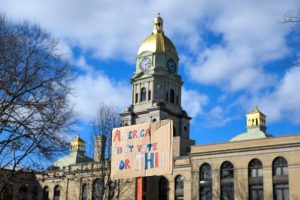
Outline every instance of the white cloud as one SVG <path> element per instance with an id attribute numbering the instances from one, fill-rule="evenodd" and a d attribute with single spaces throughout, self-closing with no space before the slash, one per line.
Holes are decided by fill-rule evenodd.
<path id="1" fill-rule="evenodd" d="M 300 94 L 299 90 L 300 80 L 300 66 L 296 66 L 287 71 L 284 77 L 272 93 L 262 97 L 263 98 L 252 100 L 262 107 L 262 109 L 266 114 L 268 118 L 268 121 L 273 122 L 280 121 L 278 120 L 290 121 L 296 124 L 300 124 Z"/>
<path id="2" fill-rule="evenodd" d="M 279 22 L 285 12 L 296 6 L 294 1 L 288 1 L 284 4 L 266 1 L 262 2 L 252 1 L 235 2 L 230 4 L 224 2 L 224 6 L 219 6 L 215 16 L 212 18 L 210 26 L 206 28 L 213 33 L 221 35 L 223 42 L 215 45 L 212 47 L 206 48 L 204 52 L 200 52 L 197 56 L 196 61 L 191 61 L 187 63 L 189 73 L 194 80 L 200 83 L 205 84 L 217 85 L 225 89 L 232 91 L 244 90 L 257 91 L 262 88 L 271 86 L 277 80 L 275 75 L 267 73 L 262 66 L 267 62 L 282 58 L 288 53 L 288 49 L 286 45 L 286 34 L 290 31 L 290 27 Z"/>
<path id="3" fill-rule="evenodd" d="M 131 95 L 130 90 L 130 85 L 121 81 L 116 81 L 111 79 L 106 75 L 100 71 L 93 70 L 91 66 L 87 64 L 85 58 L 81 56 L 77 61 L 74 61 L 80 69 L 84 70 L 84 73 L 76 77 L 71 86 L 74 92 L 70 97 L 71 104 L 75 105 L 74 106 L 74 111 L 80 119 L 88 120 L 92 119 L 95 115 L 101 103 L 115 107 L 120 110 L 123 109 L 130 104 Z"/>
<path id="4" fill-rule="evenodd" d="M 224 111 L 220 106 L 217 106 L 213 108 L 213 109 L 206 113 L 206 118 L 204 120 L 203 125 L 208 128 L 212 128 L 217 127 L 224 126 L 224 125 L 232 120 L 230 117 L 226 117 Z"/>
<path id="5" fill-rule="evenodd" d="M 207 96 L 199 93 L 195 90 L 186 90 L 184 87 L 182 90 L 182 103 L 183 107 L 191 117 L 196 118 L 198 114 L 199 115 L 203 113 L 203 107 L 207 104 L 209 100 Z"/>
<path id="6" fill-rule="evenodd" d="M 184 1 L 178 0 L 129 1 L 119 0 L 112 1 L 58 0 L 47 1 L 31 0 L 0 0 L 0 11 L 5 13 L 14 20 L 28 20 L 39 23 L 45 28 L 56 35 L 63 38 L 61 52 L 71 58 L 70 47 L 79 47 L 83 54 L 92 52 L 96 58 L 104 59 L 125 60 L 134 63 L 138 47 L 144 38 L 151 33 L 153 19 L 156 13 L 160 12 L 165 21 L 165 31 L 178 48 L 181 55 L 185 54 L 190 59 L 182 59 L 187 69 L 189 76 L 198 83 L 217 86 L 235 95 L 237 91 L 250 91 L 255 95 L 259 94 L 262 96 L 251 96 L 252 102 L 263 105 L 264 109 L 272 120 L 282 119 L 284 113 L 291 112 L 291 116 L 298 116 L 294 113 L 299 112 L 299 105 L 292 100 L 299 98 L 291 83 L 298 83 L 296 77 L 297 73 L 287 72 L 283 80 L 276 74 L 268 72 L 265 68 L 265 64 L 282 58 L 288 54 L 289 50 L 286 44 L 287 35 L 290 30 L 289 26 L 278 22 L 289 9 L 299 8 L 299 0 L 287 0 L 283 2 L 279 0 L 258 0 L 248 1 L 234 0 L 230 1 L 206 0 L 201 1 L 195 0 Z M 94 71 L 92 67 L 87 64 L 84 58 L 80 57 L 75 64 L 87 73 L 77 77 L 73 84 L 75 91 L 75 97 L 71 100 L 76 103 L 75 110 L 88 118 L 100 102 L 109 102 L 124 108 L 128 104 L 123 100 L 130 101 L 130 89 L 128 85 L 123 89 L 123 83 L 112 80 L 103 73 Z M 191 116 L 196 116 L 203 113 L 203 106 L 207 104 L 209 98 L 193 90 L 183 90 L 183 104 Z M 206 41 L 205 32 L 209 30 L 212 34 L 221 36 L 222 42 L 211 46 L 212 41 Z M 277 82 L 281 83 L 271 94 L 261 95 L 261 89 L 272 89 Z M 211 111 L 212 115 L 219 116 L 222 110 L 217 107 Z M 294 98 L 285 98 L 286 94 Z M 299 117 L 292 120 L 297 123 Z"/>

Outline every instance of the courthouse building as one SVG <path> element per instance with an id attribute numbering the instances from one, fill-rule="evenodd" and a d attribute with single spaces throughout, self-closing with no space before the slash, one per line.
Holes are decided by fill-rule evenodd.
<path id="1" fill-rule="evenodd" d="M 173 154 L 174 158 L 173 173 L 162 176 L 155 176 L 143 178 L 143 200 L 164 200 L 168 199 L 203 200 L 217 199 L 232 200 L 245 200 L 300 199 L 300 135 L 291 135 L 280 137 L 274 137 L 266 131 L 266 116 L 256 107 L 246 115 L 245 125 L 247 125 L 246 132 L 238 135 L 227 142 L 203 145 L 196 145 L 194 140 L 190 138 L 190 118 L 187 112 L 181 106 L 181 100 L 183 80 L 178 72 L 179 58 L 175 46 L 165 34 L 163 27 L 164 23 L 161 17 L 157 16 L 154 21 L 152 34 L 144 40 L 138 51 L 136 62 L 136 68 L 131 80 L 132 90 L 132 104 L 121 114 L 121 126 L 126 126 L 148 122 L 156 122 L 166 119 L 173 119 Z M 129 179 L 111 182 L 108 175 L 109 163 L 101 161 L 103 157 L 103 151 L 104 137 L 96 138 L 95 159 L 88 158 L 84 154 L 84 142 L 79 136 L 71 142 L 72 147 L 70 154 L 54 163 L 48 170 L 41 174 L 36 174 L 36 182 L 32 184 L 20 182 L 7 186 L 6 194 L 2 193 L 2 198 L 6 195 L 4 199 L 20 199 L 21 194 L 28 199 L 68 199 L 72 200 L 103 199 L 121 199 L 125 200 L 136 199 L 136 179 Z"/>

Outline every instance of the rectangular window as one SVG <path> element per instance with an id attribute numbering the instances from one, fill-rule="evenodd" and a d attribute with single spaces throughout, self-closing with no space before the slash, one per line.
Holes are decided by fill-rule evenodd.
<path id="1" fill-rule="evenodd" d="M 138 103 L 138 93 L 136 93 L 135 96 L 135 103 Z"/>

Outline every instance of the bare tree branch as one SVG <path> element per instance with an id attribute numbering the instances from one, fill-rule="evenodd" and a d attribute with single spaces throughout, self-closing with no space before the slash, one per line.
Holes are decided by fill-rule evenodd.
<path id="1" fill-rule="evenodd" d="M 293 10 L 291 10 L 285 14 L 283 21 L 283 23 L 291 23 L 297 26 L 300 26 L 300 14 L 296 15 Z"/>
<path id="2" fill-rule="evenodd" d="M 68 63 L 62 59 L 57 50 L 58 41 L 45 32 L 38 26 L 27 23 L 19 24 L 15 24 L 8 21 L 4 16 L 0 15 L 0 162 L 0 169 L 12 169 L 12 171 L 23 168 L 34 170 L 38 170 L 35 157 L 40 158 L 51 159 L 60 154 L 67 148 L 66 135 L 72 118 L 72 111 L 67 98 L 70 93 L 71 89 L 69 85 L 71 78 L 70 68 Z"/>
<path id="3" fill-rule="evenodd" d="M 92 129 L 91 133 L 91 137 L 92 141 L 95 141 L 96 136 L 102 135 L 105 136 L 106 140 L 105 147 L 105 158 L 109 160 L 111 145 L 111 133 L 112 129 L 119 126 L 120 124 L 120 118 L 116 108 L 105 104 L 100 104 L 95 117 L 91 122 L 91 129 Z"/>

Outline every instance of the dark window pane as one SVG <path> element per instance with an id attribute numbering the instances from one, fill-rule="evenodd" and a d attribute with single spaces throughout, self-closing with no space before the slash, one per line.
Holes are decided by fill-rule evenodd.
<path id="1" fill-rule="evenodd" d="M 54 195 L 53 200 L 60 200 L 60 186 L 55 186 L 54 191 Z"/>
<path id="2" fill-rule="evenodd" d="M 258 169 L 258 176 L 261 177 L 263 176 L 263 169 L 261 168 L 262 169 Z"/>
<path id="3" fill-rule="evenodd" d="M 32 193 L 32 200 L 37 200 L 38 198 L 39 192 L 37 187 L 34 187 Z"/>
<path id="4" fill-rule="evenodd" d="M 264 199 L 263 194 L 263 185 L 251 185 L 249 188 L 249 199 L 252 200 L 262 200 Z"/>
<path id="5" fill-rule="evenodd" d="M 227 161 L 223 163 L 221 167 L 221 178 L 224 179 L 233 178 L 234 176 L 234 168 L 232 164 L 229 162 Z"/>
<path id="6" fill-rule="evenodd" d="M 211 181 L 211 172 L 212 174 L 211 170 L 211 166 L 208 164 L 206 163 L 202 165 L 200 169 L 200 181 Z"/>
<path id="7" fill-rule="evenodd" d="M 150 102 L 151 98 L 151 90 L 149 90 L 148 93 L 148 99 Z"/>
<path id="8" fill-rule="evenodd" d="M 44 186 L 43 193 L 43 200 L 48 200 L 49 198 L 49 190 L 47 186 L 45 188 Z"/>
<path id="9" fill-rule="evenodd" d="M 83 200 L 87 200 L 87 196 L 88 192 L 87 184 L 83 184 L 82 187 L 82 191 L 81 196 L 82 194 L 81 199 Z"/>
<path id="10" fill-rule="evenodd" d="M 211 184 L 205 185 L 203 184 L 202 186 L 200 183 L 200 200 L 212 200 L 212 188 Z"/>
<path id="11" fill-rule="evenodd" d="M 109 200 L 113 200 L 114 198 L 116 186 L 116 183 L 113 181 L 112 180 L 109 186 Z M 143 182 L 143 186 L 144 188 L 144 184 Z"/>
<path id="12" fill-rule="evenodd" d="M 221 200 L 234 200 L 234 188 L 233 184 L 231 184 L 223 185 L 225 184 L 221 185 Z"/>
<path id="13" fill-rule="evenodd" d="M 288 184 L 274 184 L 273 188 L 274 194 L 274 199 L 277 200 L 289 200 L 289 188 Z"/>
<path id="14" fill-rule="evenodd" d="M 249 164 L 249 177 L 262 177 L 263 175 L 263 169 L 262 171 L 263 166 L 261 161 L 257 159 L 253 159 Z"/>
<path id="15" fill-rule="evenodd" d="M 289 167 L 286 166 L 282 167 L 282 175 L 288 175 L 288 168 Z"/>
<path id="16" fill-rule="evenodd" d="M 141 102 L 146 101 L 146 88 L 142 88 L 141 91 L 140 103 Z"/>
<path id="17" fill-rule="evenodd" d="M 103 198 L 103 183 L 102 179 L 96 179 L 93 184 L 92 199 L 93 200 L 102 200 Z"/>
<path id="18" fill-rule="evenodd" d="M 175 200 L 180 200 L 184 199 L 184 178 L 181 176 L 177 176 L 175 179 Z"/>
<path id="19" fill-rule="evenodd" d="M 279 176 L 288 175 L 288 164 L 285 158 L 281 157 L 277 157 L 273 162 L 273 176 Z"/>
<path id="20" fill-rule="evenodd" d="M 288 200 L 289 198 L 289 190 L 290 189 L 287 188 L 283 189 L 283 198 L 284 200 Z"/>
<path id="21" fill-rule="evenodd" d="M 161 177 L 159 183 L 159 200 L 167 200 L 168 198 L 168 190 L 169 186 L 168 185 L 168 181 L 165 177 Z"/>
<path id="22" fill-rule="evenodd" d="M 28 190 L 26 186 L 24 185 L 19 188 L 18 198 L 16 199 L 21 200 L 27 200 L 27 196 Z"/>
<path id="23" fill-rule="evenodd" d="M 3 190 L 2 188 L 2 193 L 0 193 L 0 199 L 7 200 L 12 200 L 12 188 L 9 184 L 8 186 L 4 186 Z"/>
<path id="24" fill-rule="evenodd" d="M 175 93 L 173 89 L 171 89 L 170 92 L 170 102 L 174 104 L 175 102 Z"/>

